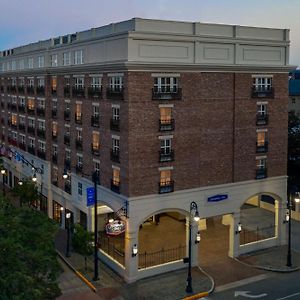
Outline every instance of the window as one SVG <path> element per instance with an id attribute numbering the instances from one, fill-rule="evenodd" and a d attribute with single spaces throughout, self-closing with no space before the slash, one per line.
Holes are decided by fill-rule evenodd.
<path id="1" fill-rule="evenodd" d="M 268 151 L 267 131 L 263 130 L 259 131 L 257 131 L 257 135 L 256 152 L 259 153 L 264 153 Z"/>
<path id="2" fill-rule="evenodd" d="M 119 120 L 120 116 L 120 107 L 118 106 L 112 106 L 112 116 L 113 120 Z"/>
<path id="3" fill-rule="evenodd" d="M 70 136 L 70 126 L 65 125 L 65 135 Z"/>
<path id="4" fill-rule="evenodd" d="M 120 170 L 116 168 L 113 168 L 113 183 L 115 186 L 119 186 L 120 184 Z"/>
<path id="5" fill-rule="evenodd" d="M 76 89 L 83 89 L 84 87 L 84 77 L 75 77 L 74 80 L 74 84 Z"/>
<path id="6" fill-rule="evenodd" d="M 257 169 L 266 169 L 266 158 L 260 158 L 256 160 Z"/>
<path id="7" fill-rule="evenodd" d="M 45 81 L 44 78 L 41 78 L 41 77 L 37 79 L 37 86 L 41 88 L 42 87 L 43 89 L 45 85 Z"/>
<path id="8" fill-rule="evenodd" d="M 63 64 L 64 66 L 72 64 L 71 63 L 71 53 L 69 52 L 64 52 L 63 55 Z"/>
<path id="9" fill-rule="evenodd" d="M 255 91 L 270 91 L 272 88 L 272 77 L 254 77 L 253 80 L 253 84 Z"/>
<path id="10" fill-rule="evenodd" d="M 29 118 L 28 119 L 28 127 L 33 128 L 35 128 L 35 119 Z"/>
<path id="11" fill-rule="evenodd" d="M 75 117 L 75 121 L 78 123 L 82 123 L 82 104 L 80 103 L 76 103 L 76 108 Z"/>
<path id="12" fill-rule="evenodd" d="M 34 99 L 30 98 L 28 98 L 27 102 L 27 106 L 29 110 L 34 110 L 35 106 Z"/>
<path id="13" fill-rule="evenodd" d="M 52 125 L 52 135 L 53 137 L 57 137 L 58 131 L 58 127 L 57 122 L 53 122 Z"/>
<path id="14" fill-rule="evenodd" d="M 71 153 L 70 149 L 65 149 L 65 160 L 69 162 L 71 161 Z"/>
<path id="15" fill-rule="evenodd" d="M 34 78 L 28 78 L 28 86 L 33 88 L 34 86 Z"/>
<path id="16" fill-rule="evenodd" d="M 120 140 L 117 138 L 112 138 L 112 144 L 113 152 L 118 153 L 119 151 L 120 144 Z"/>
<path id="17" fill-rule="evenodd" d="M 172 118 L 172 107 L 170 106 L 160 106 L 160 113 L 159 126 L 159 130 L 162 131 L 167 131 L 174 130 L 174 121 Z"/>
<path id="18" fill-rule="evenodd" d="M 100 141 L 99 132 L 93 132 L 92 137 L 92 147 L 93 151 L 99 151 L 100 143 Z"/>
<path id="19" fill-rule="evenodd" d="M 45 130 L 45 121 L 43 120 L 38 120 L 38 128 L 41 130 Z"/>
<path id="20" fill-rule="evenodd" d="M 160 174 L 159 189 L 159 193 L 166 193 L 173 192 L 174 188 L 174 184 L 172 178 L 172 170 L 170 169 L 162 169 L 164 170 L 160 170 Z"/>
<path id="21" fill-rule="evenodd" d="M 58 149 L 57 145 L 53 144 L 52 147 L 52 152 L 53 156 L 57 156 L 57 149 Z"/>
<path id="22" fill-rule="evenodd" d="M 13 126 L 17 126 L 17 115 L 16 114 L 12 114 L 11 119 L 11 123 Z"/>
<path id="23" fill-rule="evenodd" d="M 100 89 L 101 85 L 101 79 L 103 79 L 99 76 L 92 76 L 91 79 L 91 87 L 95 89 L 97 88 Z"/>
<path id="24" fill-rule="evenodd" d="M 78 50 L 74 52 L 74 63 L 75 65 L 79 64 L 83 64 L 83 50 Z"/>
<path id="25" fill-rule="evenodd" d="M 266 132 L 264 131 L 261 131 L 257 132 L 257 145 L 260 146 L 264 146 L 266 142 Z"/>
<path id="26" fill-rule="evenodd" d="M 257 157 L 256 160 L 256 179 L 262 179 L 267 177 L 267 161 L 266 157 Z"/>
<path id="27" fill-rule="evenodd" d="M 259 115 L 263 115 L 263 116 L 267 114 L 267 105 L 265 104 L 258 104 L 257 107 L 257 112 Z"/>
<path id="28" fill-rule="evenodd" d="M 94 170 L 98 175 L 99 177 L 100 173 L 100 161 L 96 160 L 93 160 Z"/>
<path id="29" fill-rule="evenodd" d="M 78 195 L 82 196 L 82 189 L 83 191 L 82 183 L 80 182 L 78 182 Z"/>
<path id="30" fill-rule="evenodd" d="M 38 141 L 39 151 L 45 153 L 46 151 L 46 143 L 43 141 L 38 140 L 40 141 Z"/>
<path id="31" fill-rule="evenodd" d="M 20 106 L 25 107 L 25 98 L 21 98 L 20 96 L 19 100 L 20 102 Z"/>
<path id="32" fill-rule="evenodd" d="M 35 146 L 35 139 L 30 137 L 29 138 L 29 144 L 30 148 L 34 148 Z"/>
<path id="33" fill-rule="evenodd" d="M 58 55 L 56 54 L 54 54 L 50 56 L 51 64 L 52 67 L 54 67 L 58 66 Z"/>
<path id="34" fill-rule="evenodd" d="M 38 67 L 40 68 L 44 67 L 44 64 L 45 60 L 44 56 L 39 56 L 38 59 Z"/>
<path id="35" fill-rule="evenodd" d="M 76 129 L 76 133 L 77 139 L 78 141 L 82 141 L 82 130 L 80 129 Z"/>
<path id="36" fill-rule="evenodd" d="M 21 116 L 20 114 L 19 119 L 19 124 L 24 125 L 25 125 L 25 116 Z"/>
<path id="37" fill-rule="evenodd" d="M 296 98 L 292 98 L 292 104 L 296 104 Z"/>
<path id="38" fill-rule="evenodd" d="M 33 58 L 29 58 L 28 61 L 28 68 L 31 69 L 33 68 Z"/>
<path id="39" fill-rule="evenodd" d="M 100 114 L 99 109 L 99 105 L 93 105 L 93 116 L 96 118 L 98 118 Z"/>
<path id="40" fill-rule="evenodd" d="M 20 87 L 24 87 L 25 85 L 25 80 L 22 76 L 22 78 L 19 78 L 19 85 Z"/>
<path id="41" fill-rule="evenodd" d="M 56 76 L 52 76 L 51 79 L 51 90 L 52 94 L 56 94 L 57 90 L 57 78 Z"/>
<path id="42" fill-rule="evenodd" d="M 52 110 L 55 110 L 56 112 L 57 108 L 57 100 L 55 99 L 56 100 L 52 100 Z"/>
<path id="43" fill-rule="evenodd" d="M 154 90 L 159 93 L 176 93 L 178 90 L 178 78 L 176 77 L 155 77 L 154 80 Z"/>
<path id="44" fill-rule="evenodd" d="M 83 161 L 82 155 L 78 154 L 77 155 L 77 168 L 82 169 Z"/>
<path id="45" fill-rule="evenodd" d="M 109 78 L 110 90 L 113 91 L 117 92 L 118 91 L 122 91 L 123 87 L 123 76 L 112 76 L 110 77 Z"/>
<path id="46" fill-rule="evenodd" d="M 58 179 L 58 169 L 57 167 L 53 167 L 52 170 L 52 183 L 56 185 L 57 185 Z M 56 212 L 59 214 L 60 217 L 61 211 Z M 53 218 L 55 219 L 54 215 Z M 56 203 L 55 201 L 54 205 Z"/>
<path id="47" fill-rule="evenodd" d="M 21 134 L 19 136 L 20 143 L 24 145 L 26 144 L 26 140 L 25 135 Z"/>
<path id="48" fill-rule="evenodd" d="M 161 148 L 161 153 L 164 154 L 170 154 L 171 152 L 171 139 L 162 139 L 161 141 L 160 150 Z"/>

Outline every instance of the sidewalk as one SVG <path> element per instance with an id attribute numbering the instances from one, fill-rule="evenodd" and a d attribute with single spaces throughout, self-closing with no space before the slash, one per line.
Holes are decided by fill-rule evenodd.
<path id="1" fill-rule="evenodd" d="M 182 299 L 190 295 L 185 292 L 187 275 L 187 268 L 180 270 L 140 280 L 132 284 L 125 283 L 122 278 L 100 261 L 99 262 L 99 281 L 95 282 L 92 281 L 93 275 L 93 257 L 88 257 L 87 272 L 84 267 L 84 258 L 76 253 L 71 252 L 71 257 L 66 258 L 65 256 L 66 242 L 66 230 L 59 230 L 55 243 L 57 249 L 73 267 L 80 272 L 90 281 L 96 286 L 99 299 L 108 300 L 144 300 L 142 299 L 153 300 L 159 299 L 170 300 Z M 192 282 L 194 294 L 207 291 L 212 287 L 212 282 L 208 277 L 201 272 L 199 268 L 192 268 Z M 75 295 L 64 295 L 60 299 L 70 300 L 75 299 Z M 86 298 L 82 295 L 80 299 L 90 299 L 87 294 Z"/>
<path id="2" fill-rule="evenodd" d="M 292 267 L 286 267 L 287 259 L 287 246 L 277 246 L 279 247 L 274 247 L 267 249 L 254 252 L 240 256 L 237 260 L 248 265 L 264 270 L 278 272 L 289 272 L 293 271 L 300 270 L 300 252 L 293 250 L 291 251 L 292 263 Z"/>
<path id="3" fill-rule="evenodd" d="M 78 271 L 79 271 L 91 282 L 96 286 L 99 299 L 108 300 L 154 300 L 158 299 L 171 300 L 182 299 L 188 296 L 185 292 L 187 273 L 187 268 L 180 270 L 148 278 L 140 280 L 132 284 L 126 284 L 122 278 L 100 261 L 99 262 L 99 281 L 93 283 L 93 257 L 88 257 L 88 267 L 87 272 L 84 268 L 84 258 L 76 253 L 72 252 L 71 257 L 65 259 Z M 288 272 L 300 270 L 300 252 L 292 250 L 292 267 L 286 267 L 287 253 L 287 246 L 280 246 L 258 251 L 243 255 L 236 259 L 231 259 L 228 257 L 214 261 L 214 264 L 209 267 L 202 261 L 203 268 L 213 275 L 213 280 L 219 285 L 261 274 L 265 271 Z M 192 273 L 194 294 L 210 290 L 213 284 L 212 280 L 197 268 L 193 268 Z M 60 230 L 56 239 L 56 248 L 64 255 L 66 247 L 66 231 Z M 60 299 L 69 300 L 76 299 L 71 297 L 60 298 Z M 95 299 L 82 296 L 80 299 Z"/>

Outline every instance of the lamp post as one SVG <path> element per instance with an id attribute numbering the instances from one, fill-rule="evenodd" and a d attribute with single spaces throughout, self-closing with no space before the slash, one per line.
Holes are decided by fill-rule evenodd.
<path id="1" fill-rule="evenodd" d="M 67 223 L 66 221 L 67 229 L 67 238 L 66 253 L 66 257 L 70 257 L 71 256 L 70 253 L 70 223 L 71 213 L 69 212 L 67 213 L 66 214 Z"/>
<path id="2" fill-rule="evenodd" d="M 94 276 L 93 280 L 95 281 L 99 280 L 98 271 L 98 246 L 97 248 L 98 242 L 98 233 L 97 206 L 97 185 L 99 181 L 99 177 L 97 171 L 93 172 L 92 177 L 94 185 Z"/>
<path id="3" fill-rule="evenodd" d="M 3 196 L 7 195 L 5 193 L 5 192 L 4 177 L 6 173 L 6 171 L 3 167 L 1 170 L 2 177 L 3 191 Z"/>
<path id="4" fill-rule="evenodd" d="M 286 215 L 286 222 L 288 222 L 288 245 L 287 258 L 287 262 L 286 266 L 291 267 L 292 265 L 291 242 L 291 233 L 292 217 L 291 213 L 292 205 L 292 199 L 293 195 L 295 195 L 295 199 L 294 197 L 295 202 L 299 203 L 300 201 L 297 190 L 295 186 L 291 186 L 289 189 L 288 200 L 287 204 L 288 212 Z"/>
<path id="5" fill-rule="evenodd" d="M 188 264 L 189 262 L 188 271 L 187 282 L 186 291 L 187 293 L 191 293 L 193 292 L 192 285 L 191 265 L 191 237 L 192 221 L 191 216 L 194 211 L 194 215 L 193 217 L 194 221 L 198 222 L 200 218 L 197 205 L 194 201 L 190 203 L 190 208 L 189 227 L 189 251 Z"/>

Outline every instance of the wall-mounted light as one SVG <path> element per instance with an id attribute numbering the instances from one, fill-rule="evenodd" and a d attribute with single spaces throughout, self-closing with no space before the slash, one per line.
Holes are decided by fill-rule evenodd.
<path id="1" fill-rule="evenodd" d="M 138 253 L 138 251 L 137 244 L 134 244 L 132 248 L 132 257 L 135 257 Z"/>
<path id="2" fill-rule="evenodd" d="M 242 230 L 242 224 L 239 222 L 237 226 L 237 229 L 235 233 L 238 234 L 240 234 Z"/>
<path id="3" fill-rule="evenodd" d="M 71 213 L 69 212 L 67 213 L 66 214 L 66 218 L 69 219 L 70 219 L 71 215 Z"/>
<path id="4" fill-rule="evenodd" d="M 63 176 L 63 179 L 67 179 L 68 176 L 67 171 L 65 168 L 62 176 Z"/>
<path id="5" fill-rule="evenodd" d="M 197 244 L 200 243 L 201 238 L 200 231 L 198 231 L 196 237 L 195 243 Z"/>
<path id="6" fill-rule="evenodd" d="M 108 221 L 109 223 L 113 223 L 114 221 L 113 217 L 112 219 L 111 217 Z"/>
<path id="7" fill-rule="evenodd" d="M 284 223 L 288 223 L 290 219 L 290 216 L 289 211 L 286 211 L 284 222 Z"/>
<path id="8" fill-rule="evenodd" d="M 21 187 L 23 185 L 23 181 L 20 179 L 18 182 L 18 183 Z"/>
<path id="9" fill-rule="evenodd" d="M 2 169 L 1 170 L 1 174 L 4 175 L 5 175 L 6 171 L 4 168 Z"/>
<path id="10" fill-rule="evenodd" d="M 64 207 L 62 205 L 60 208 L 60 211 L 63 211 L 64 209 Z"/>
<path id="11" fill-rule="evenodd" d="M 36 173 L 35 172 L 32 178 L 32 181 L 35 182 L 37 181 Z"/>

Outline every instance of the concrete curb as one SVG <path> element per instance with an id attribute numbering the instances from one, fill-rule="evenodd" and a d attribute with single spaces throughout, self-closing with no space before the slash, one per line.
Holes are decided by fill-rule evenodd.
<path id="1" fill-rule="evenodd" d="M 249 264 L 242 261 L 237 258 L 234 258 L 234 260 L 244 265 L 258 269 L 268 271 L 282 273 L 290 273 L 295 272 L 300 270 L 300 267 L 287 269 L 282 269 L 270 267 L 257 265 Z"/>
<path id="2" fill-rule="evenodd" d="M 69 263 L 63 255 L 63 254 L 56 250 L 56 251 L 58 255 L 63 261 L 76 275 L 77 276 L 91 289 L 95 294 L 97 291 L 96 287 L 88 280 L 78 271 Z"/>

